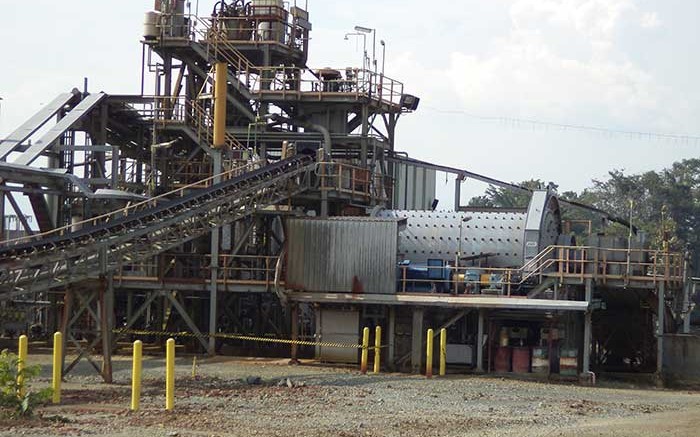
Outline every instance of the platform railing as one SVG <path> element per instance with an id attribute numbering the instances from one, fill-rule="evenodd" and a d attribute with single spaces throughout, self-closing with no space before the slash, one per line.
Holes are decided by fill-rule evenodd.
<path id="1" fill-rule="evenodd" d="M 132 263 L 123 264 L 121 270 L 116 273 L 114 279 L 119 282 L 156 282 L 211 283 L 212 260 L 211 255 L 195 254 L 165 254 L 146 262 Z M 275 272 L 278 256 L 247 255 L 234 255 L 222 254 L 216 267 L 217 273 L 217 284 L 224 286 L 246 285 L 270 287 L 274 284 Z"/>
<path id="2" fill-rule="evenodd" d="M 320 182 L 320 190 L 332 191 L 347 194 L 353 197 L 360 197 L 378 200 L 383 200 L 387 199 L 387 195 L 383 190 L 386 176 L 372 171 L 368 169 L 349 164 L 333 162 L 324 162 L 318 164 L 316 171 L 316 175 Z"/>
<path id="3" fill-rule="evenodd" d="M 548 278 L 554 278 L 560 282 L 575 281 L 582 283 L 587 279 L 593 279 L 603 284 L 627 285 L 632 282 L 653 285 L 663 282 L 673 287 L 681 287 L 685 281 L 684 258 L 683 253 L 644 249 L 617 249 L 590 247 L 562 246 L 549 246 L 525 265 L 517 269 L 446 265 L 440 266 L 410 265 L 401 265 L 397 267 L 397 291 L 401 292 L 422 291 L 461 294 L 470 294 L 473 290 L 486 291 L 500 295 L 511 296 L 516 290 L 526 284 L 534 285 L 541 284 Z"/>

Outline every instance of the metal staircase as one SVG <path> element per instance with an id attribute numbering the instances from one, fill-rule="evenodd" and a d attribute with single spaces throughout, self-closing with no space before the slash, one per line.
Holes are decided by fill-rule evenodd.
<path id="1" fill-rule="evenodd" d="M 250 164 L 210 178 L 215 181 L 226 179 L 205 189 L 189 193 L 187 186 L 166 194 L 77 224 L 83 228 L 76 231 L 67 226 L 50 232 L 5 242 L 0 249 L 0 300 L 8 299 L 31 292 L 37 292 L 64 286 L 118 270 L 122 264 L 141 261 L 180 245 L 185 242 L 207 234 L 212 229 L 240 219 L 270 205 L 276 204 L 311 188 L 315 162 L 309 156 L 297 156 L 263 167 Z"/>

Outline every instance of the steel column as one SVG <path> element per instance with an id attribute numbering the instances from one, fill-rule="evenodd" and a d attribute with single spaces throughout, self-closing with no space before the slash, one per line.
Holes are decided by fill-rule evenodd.
<path id="1" fill-rule="evenodd" d="M 388 327 L 387 336 L 388 349 L 387 352 L 387 365 L 390 370 L 395 370 L 395 333 L 396 313 L 396 309 L 393 305 L 389 309 Z"/>
<path id="2" fill-rule="evenodd" d="M 593 295 L 593 283 L 592 279 L 586 279 L 585 286 L 585 299 L 589 306 L 585 313 L 584 335 L 582 353 L 582 372 L 586 377 L 590 371 L 590 355 L 591 347 L 592 325 L 592 310 L 590 306 Z"/>
<path id="3" fill-rule="evenodd" d="M 658 282 L 657 294 L 658 298 L 657 323 L 657 362 L 656 369 L 658 375 L 661 375 L 663 370 L 663 344 L 665 329 L 664 330 L 665 318 L 665 281 Z"/>
<path id="4" fill-rule="evenodd" d="M 483 362 L 484 358 L 483 354 L 484 332 L 485 309 L 481 308 L 478 313 L 478 319 L 476 347 L 477 356 L 476 371 L 481 373 L 484 372 Z"/>
<path id="5" fill-rule="evenodd" d="M 411 369 L 413 373 L 419 373 L 421 369 L 423 350 L 423 328 L 424 308 L 416 307 L 413 311 L 412 336 L 411 357 Z"/>

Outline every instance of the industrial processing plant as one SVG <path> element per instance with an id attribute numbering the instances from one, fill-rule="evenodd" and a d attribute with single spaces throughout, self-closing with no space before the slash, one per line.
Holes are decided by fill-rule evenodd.
<path id="1" fill-rule="evenodd" d="M 361 67 L 307 66 L 313 25 L 308 6 L 279 0 L 219 1 L 211 14 L 195 15 L 184 0 L 159 0 L 145 13 L 142 39 L 141 94 L 98 93 L 82 85 L 59 93 L 0 142 L 1 215 L 16 217 L 17 229 L 0 229 L 0 327 L 6 333 L 28 333 L 31 341 L 49 341 L 55 331 L 63 334 L 62 377 L 86 359 L 105 382 L 112 382 L 114 354 L 130 354 L 131 341 L 140 340 L 153 351 L 163 351 L 168 337 L 174 336 L 182 353 L 203 356 L 271 357 L 358 366 L 368 358 L 364 328 L 370 328 L 382 371 L 422 373 L 442 360 L 447 374 L 511 374 L 589 384 L 606 374 L 644 374 L 663 380 L 672 343 L 689 332 L 694 288 L 689 256 L 668 248 L 652 248 L 632 224 L 605 211 L 561 198 L 553 187 L 533 190 L 491 178 L 457 165 L 447 166 L 408 156 L 395 141 L 401 120 L 421 110 L 421 97 L 399 79 L 386 76 L 381 62 L 364 57 Z M 461 204 L 461 186 L 473 179 L 526 197 L 525 207 L 477 207 Z M 437 174 L 454 177 L 455 208 L 443 209 L 437 202 Z M 566 219 L 566 210 L 586 211 L 594 222 L 617 226 L 617 234 L 576 224 Z M 376 30 L 357 26 L 357 35 L 376 38 Z M 435 336 L 435 353 L 425 354 Z"/>

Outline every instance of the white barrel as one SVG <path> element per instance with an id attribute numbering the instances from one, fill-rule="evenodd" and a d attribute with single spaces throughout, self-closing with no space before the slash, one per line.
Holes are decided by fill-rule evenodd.
<path id="1" fill-rule="evenodd" d="M 158 25 L 160 13 L 155 11 L 148 11 L 145 15 L 143 35 L 146 40 L 153 40 L 158 38 L 159 34 Z"/>

